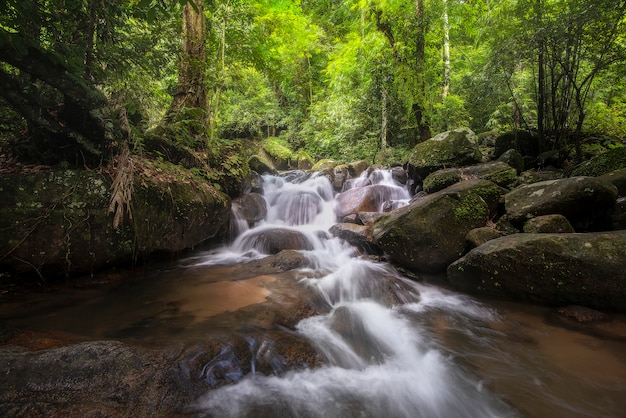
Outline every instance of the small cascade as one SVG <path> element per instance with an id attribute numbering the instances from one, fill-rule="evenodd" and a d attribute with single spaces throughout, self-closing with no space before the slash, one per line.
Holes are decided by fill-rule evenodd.
<path id="1" fill-rule="evenodd" d="M 488 316 L 475 301 L 407 280 L 388 264 L 354 256 L 353 249 L 338 239 L 330 237 L 327 231 L 336 222 L 335 203 L 332 186 L 325 176 L 293 175 L 294 183 L 282 177 L 264 176 L 264 196 L 267 202 L 267 218 L 257 226 L 242 233 L 231 246 L 208 255 L 204 263 L 222 263 L 229 259 L 257 258 L 289 247 L 301 251 L 308 261 L 308 267 L 300 270 L 298 279 L 315 289 L 327 306 L 325 313 L 302 320 L 296 328 L 326 360 L 326 366 L 312 370 L 289 371 L 275 376 L 264 376 L 254 372 L 233 385 L 212 390 L 199 400 L 195 408 L 210 416 L 229 417 L 280 416 L 325 417 L 355 416 L 364 417 L 499 417 L 516 416 L 505 403 L 485 390 L 479 382 L 455 363 L 420 322 L 420 314 L 445 307 L 461 318 Z M 370 187 L 384 188 L 385 193 L 380 195 L 380 205 L 400 205 L 409 200 L 407 189 L 394 180 L 389 170 L 377 170 L 354 181 L 348 190 Z"/>

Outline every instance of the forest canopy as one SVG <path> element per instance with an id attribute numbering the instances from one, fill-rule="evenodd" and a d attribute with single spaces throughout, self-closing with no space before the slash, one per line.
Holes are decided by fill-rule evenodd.
<path id="1" fill-rule="evenodd" d="M 0 140 L 3 147 L 9 146 L 21 158 L 47 164 L 94 164 L 107 159 L 122 142 L 131 141 L 137 149 L 148 132 L 168 124 L 184 125 L 192 147 L 214 151 L 230 140 L 250 138 L 269 138 L 295 152 L 344 160 L 363 159 L 380 162 L 383 157 L 398 161 L 417 143 L 445 130 L 466 126 L 478 132 L 520 129 L 538 134 L 543 150 L 564 149 L 579 160 L 598 147 L 622 146 L 626 136 L 626 0 L 252 0 L 32 0 L 6 0 L 0 3 Z"/>

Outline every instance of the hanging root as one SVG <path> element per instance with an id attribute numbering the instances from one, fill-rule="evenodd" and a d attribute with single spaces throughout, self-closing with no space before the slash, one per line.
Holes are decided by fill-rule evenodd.
<path id="1" fill-rule="evenodd" d="M 132 220 L 131 202 L 133 189 L 134 163 L 131 157 L 129 148 L 128 141 L 123 141 L 121 148 L 121 152 L 115 157 L 113 161 L 115 176 L 112 183 L 111 190 L 111 196 L 108 211 L 114 214 L 113 223 L 114 228 L 118 228 L 122 225 L 124 218 L 124 213 L 128 213 L 128 218 Z M 124 127 L 124 119 L 127 127 L 128 123 L 125 112 L 119 116 Z M 130 128 L 126 130 L 130 141 Z"/>

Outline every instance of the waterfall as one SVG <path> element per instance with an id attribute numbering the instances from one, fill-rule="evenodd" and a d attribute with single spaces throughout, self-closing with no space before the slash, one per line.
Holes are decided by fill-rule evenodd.
<path id="1" fill-rule="evenodd" d="M 485 389 L 484 384 L 455 361 L 453 354 L 446 351 L 431 330 L 423 325 L 423 313 L 446 309 L 446 316 L 462 324 L 459 328 L 471 332 L 474 321 L 497 320 L 497 315 L 468 298 L 433 287 L 408 280 L 388 264 L 357 256 L 347 244 L 329 236 L 327 231 L 336 221 L 332 186 L 326 177 L 314 175 L 296 182 L 273 176 L 264 176 L 268 216 L 257 227 L 244 231 L 229 247 L 220 249 L 206 256 L 204 264 L 227 263 L 266 256 L 268 249 L 253 238 L 277 229 L 307 240 L 300 251 L 309 259 L 309 267 L 299 270 L 299 280 L 316 290 L 327 306 L 324 313 L 302 320 L 295 331 L 307 338 L 327 362 L 322 368 L 287 371 L 279 376 L 265 376 L 253 373 L 233 385 L 212 390 L 198 400 L 194 408 L 209 416 L 220 417 L 292 416 L 305 417 L 421 417 L 428 418 L 517 416 L 505 403 Z M 349 187 L 356 188 L 374 184 L 388 184 L 402 189 L 385 171 L 377 171 L 354 182 Z"/>

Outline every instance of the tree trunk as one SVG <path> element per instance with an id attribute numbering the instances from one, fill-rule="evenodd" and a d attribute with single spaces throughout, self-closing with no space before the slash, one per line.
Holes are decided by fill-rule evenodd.
<path id="1" fill-rule="evenodd" d="M 443 16 L 444 39 L 443 52 L 443 58 L 444 72 L 442 92 L 442 98 L 444 101 L 449 93 L 450 85 L 450 76 L 451 72 L 450 59 L 450 49 L 449 26 L 448 11 L 447 0 L 443 0 L 444 13 Z"/>
<path id="2" fill-rule="evenodd" d="M 545 60 L 544 56 L 545 48 L 545 41 L 542 34 L 538 41 L 538 54 L 537 58 L 538 72 L 537 99 L 537 122 L 539 153 L 544 151 L 545 134 L 544 132 L 545 106 Z M 537 0 L 535 4 L 536 10 L 537 27 L 542 27 L 543 17 L 543 0 Z"/>
<path id="3" fill-rule="evenodd" d="M 173 118 L 182 108 L 198 108 L 206 110 L 207 106 L 206 67 L 206 45 L 205 41 L 206 25 L 203 9 L 203 0 L 192 0 L 195 7 L 190 2 L 186 3 L 183 9 L 182 28 L 182 37 L 183 49 L 181 54 L 177 87 L 168 114 L 168 118 Z"/>
<path id="4" fill-rule="evenodd" d="M 381 162 L 385 161 L 387 157 L 387 128 L 388 122 L 387 95 L 388 95 L 386 87 L 383 87 L 381 101 L 382 99 L 381 122 Z"/>
<path id="5" fill-rule="evenodd" d="M 424 13 L 424 0 L 416 0 L 416 14 L 417 22 L 416 45 L 415 59 L 416 67 L 415 69 L 417 78 L 417 100 L 412 106 L 413 114 L 416 120 L 420 142 L 430 138 L 431 134 L 429 126 L 424 122 L 425 82 L 425 41 L 426 23 Z"/>

